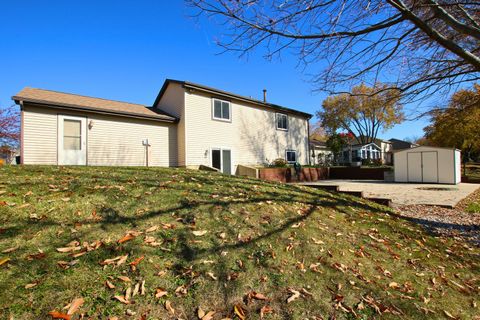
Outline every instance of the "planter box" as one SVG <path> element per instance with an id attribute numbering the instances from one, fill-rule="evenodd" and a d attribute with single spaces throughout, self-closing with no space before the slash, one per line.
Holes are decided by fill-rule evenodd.
<path id="1" fill-rule="evenodd" d="M 299 177 L 297 177 L 294 168 L 263 168 L 259 170 L 259 178 L 265 180 L 271 181 L 286 182 L 309 182 L 321 180 L 328 179 L 329 175 L 329 168 L 302 168 L 301 172 Z"/>

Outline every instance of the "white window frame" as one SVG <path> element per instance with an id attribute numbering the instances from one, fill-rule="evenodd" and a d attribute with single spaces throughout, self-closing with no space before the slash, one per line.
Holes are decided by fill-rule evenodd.
<path id="1" fill-rule="evenodd" d="M 296 150 L 288 149 L 286 150 L 285 151 L 285 158 L 286 162 L 291 164 L 297 162 L 298 158 L 298 155 Z M 288 158 L 287 154 L 290 152 L 293 152 L 295 155 L 295 161 L 289 161 Z"/>
<path id="2" fill-rule="evenodd" d="M 210 153 L 209 166 L 213 166 L 212 159 L 213 161 L 213 151 L 216 150 L 220 151 L 220 164 L 221 168 L 219 169 L 222 174 L 223 172 L 224 167 L 223 156 L 223 150 L 230 151 L 230 165 L 231 173 L 229 174 L 233 175 L 234 170 L 233 165 L 234 162 L 233 157 L 233 153 L 232 148 L 228 147 L 210 147 Z"/>
<path id="3" fill-rule="evenodd" d="M 220 99 L 216 98 L 212 98 L 212 111 L 211 109 L 212 115 L 212 119 L 214 120 L 226 122 L 231 122 L 232 120 L 232 106 L 230 101 Z M 222 103 L 228 103 L 229 109 L 229 117 L 228 119 L 224 118 L 215 117 L 215 113 L 214 111 L 215 105 L 215 101 L 218 101 Z M 223 111 L 222 114 L 223 116 Z"/>
<path id="4" fill-rule="evenodd" d="M 288 115 L 284 113 L 276 113 L 275 120 L 275 125 L 277 130 L 286 131 L 288 131 L 289 126 L 289 122 Z M 286 118 L 286 128 L 280 128 L 278 125 L 278 117 L 281 116 L 285 116 Z"/>

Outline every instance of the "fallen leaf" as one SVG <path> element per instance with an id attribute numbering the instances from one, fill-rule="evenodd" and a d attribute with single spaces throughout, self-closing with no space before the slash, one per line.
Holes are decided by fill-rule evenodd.
<path id="1" fill-rule="evenodd" d="M 273 313 L 273 309 L 270 306 L 267 305 L 263 306 L 260 310 L 260 319 L 263 319 L 266 313 L 267 314 Z"/>
<path id="2" fill-rule="evenodd" d="M 127 234 L 116 242 L 120 244 L 126 242 L 135 238 L 135 236 L 130 233 Z"/>
<path id="3" fill-rule="evenodd" d="M 240 305 L 236 304 L 238 305 L 234 305 L 234 312 L 241 320 L 245 320 L 246 318 L 245 312 L 244 308 Z"/>
<path id="4" fill-rule="evenodd" d="M 140 295 L 145 295 L 145 280 L 143 280 L 141 284 L 140 291 Z"/>
<path id="5" fill-rule="evenodd" d="M 129 263 L 130 266 L 135 267 L 144 259 L 144 256 L 142 256 Z"/>
<path id="6" fill-rule="evenodd" d="M 209 320 L 213 319 L 213 315 L 214 316 L 216 312 L 214 311 L 210 311 L 202 317 L 201 320 Z"/>
<path id="7" fill-rule="evenodd" d="M 168 300 L 166 301 L 165 302 L 165 309 L 173 315 L 175 314 L 175 311 L 171 304 L 172 303 Z"/>
<path id="8" fill-rule="evenodd" d="M 219 279 L 211 272 L 207 272 L 207 274 L 211 279 L 215 280 Z"/>
<path id="9" fill-rule="evenodd" d="M 126 262 L 128 257 L 128 253 L 127 255 L 121 256 L 120 257 L 116 263 L 117 266 L 119 266 Z"/>
<path id="10" fill-rule="evenodd" d="M 67 313 L 68 315 L 72 315 L 83 305 L 84 301 L 84 299 L 82 298 L 77 298 L 73 300 Z"/>
<path id="11" fill-rule="evenodd" d="M 445 310 L 443 310 L 444 313 L 447 318 L 452 319 L 458 319 L 455 317 L 447 311 Z"/>
<path id="12" fill-rule="evenodd" d="M 114 289 L 115 287 L 115 285 L 109 281 L 107 279 L 105 283 L 106 285 L 109 289 Z"/>
<path id="13" fill-rule="evenodd" d="M 80 246 L 73 247 L 73 246 L 71 247 L 67 247 L 57 248 L 56 250 L 59 252 L 63 253 L 67 253 L 69 252 L 81 250 L 83 248 Z"/>
<path id="14" fill-rule="evenodd" d="M 258 293 L 254 291 L 253 291 L 251 292 L 250 292 L 249 296 L 254 299 L 259 300 L 268 300 L 268 298 L 264 295 L 260 293 Z"/>
<path id="15" fill-rule="evenodd" d="M 168 293 L 167 291 L 162 288 L 157 288 L 155 293 L 155 297 L 158 298 L 160 298 L 167 295 Z"/>
<path id="16" fill-rule="evenodd" d="M 197 316 L 200 320 L 201 319 L 205 316 L 205 311 L 200 307 L 198 307 L 197 312 Z"/>
<path id="17" fill-rule="evenodd" d="M 208 233 L 208 231 L 207 230 L 204 230 L 200 231 L 193 231 L 192 233 L 196 236 L 202 236 Z"/>
<path id="18" fill-rule="evenodd" d="M 150 233 L 155 231 L 158 230 L 159 226 L 158 228 L 158 225 L 155 225 L 151 227 L 146 229 L 145 232 L 146 233 Z"/>
<path id="19" fill-rule="evenodd" d="M 35 283 L 30 283 L 24 286 L 26 287 L 23 288 L 27 289 L 30 289 L 36 286 L 37 286 L 38 283 L 34 282 Z"/>
<path id="20" fill-rule="evenodd" d="M 115 297 L 113 298 L 117 300 L 124 304 L 131 304 L 131 302 L 127 300 L 122 296 L 117 296 L 119 295 L 113 296 Z"/>
<path id="21" fill-rule="evenodd" d="M 395 289 L 399 287 L 399 284 L 395 282 L 390 282 L 388 286 L 391 288 Z"/>
<path id="22" fill-rule="evenodd" d="M 129 277 L 125 276 L 118 276 L 117 278 L 125 282 L 131 282 L 131 279 Z"/>
<path id="23" fill-rule="evenodd" d="M 287 303 L 291 303 L 292 302 L 298 298 L 300 297 L 300 292 L 296 290 L 292 289 L 288 289 L 288 292 L 291 294 L 287 300 Z"/>
<path id="24" fill-rule="evenodd" d="M 17 245 L 16 247 L 12 247 L 4 250 L 2 252 L 3 254 L 10 253 L 15 251 L 19 248 Z"/>
<path id="25" fill-rule="evenodd" d="M 52 318 L 53 319 L 58 319 L 69 320 L 71 319 L 70 315 L 61 313 L 57 311 L 52 311 L 48 313 Z"/>
<path id="26" fill-rule="evenodd" d="M 0 260 L 0 266 L 10 261 L 12 259 L 8 258 L 3 258 L 5 259 Z"/>

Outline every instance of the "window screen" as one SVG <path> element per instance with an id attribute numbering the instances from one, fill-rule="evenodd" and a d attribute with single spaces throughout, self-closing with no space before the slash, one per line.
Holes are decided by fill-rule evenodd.
<path id="1" fill-rule="evenodd" d="M 77 120 L 73 120 L 65 119 L 64 122 L 64 127 L 63 146 L 65 150 L 81 150 L 81 121 Z"/>

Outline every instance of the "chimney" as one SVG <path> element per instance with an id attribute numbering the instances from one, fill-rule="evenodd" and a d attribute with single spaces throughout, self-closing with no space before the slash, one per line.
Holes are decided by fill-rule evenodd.
<path id="1" fill-rule="evenodd" d="M 263 89 L 263 100 L 265 104 L 267 101 L 267 90 L 265 89 Z"/>

